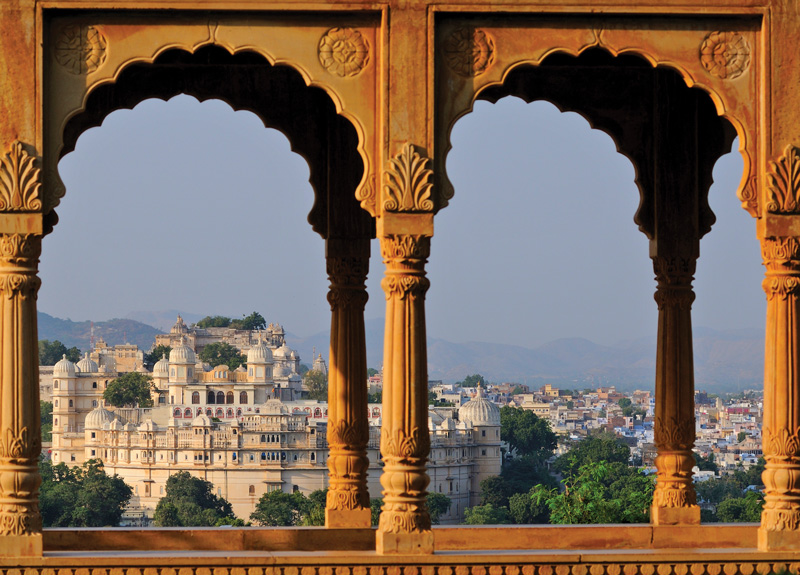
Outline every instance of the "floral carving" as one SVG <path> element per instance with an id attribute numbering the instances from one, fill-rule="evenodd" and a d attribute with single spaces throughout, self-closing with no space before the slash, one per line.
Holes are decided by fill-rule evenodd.
<path id="1" fill-rule="evenodd" d="M 27 154 L 20 141 L 15 141 L 4 158 L 0 159 L 0 211 L 37 211 L 41 209 L 42 203 L 40 195 L 41 189 L 40 170 L 36 165 L 36 158 Z"/>
<path id="2" fill-rule="evenodd" d="M 750 61 L 750 45 L 740 33 L 729 31 L 727 32 L 713 32 L 707 35 L 700 47 L 700 59 L 703 66 L 710 74 L 722 79 L 734 79 L 742 75 L 748 68 Z"/>
<path id="3" fill-rule="evenodd" d="M 764 440 L 764 445 L 767 449 L 765 455 L 772 459 L 780 459 L 784 460 L 800 456 L 800 427 L 791 431 L 785 428 L 779 428 L 776 432 L 770 428 L 765 426 L 763 430 Z"/>
<path id="4" fill-rule="evenodd" d="M 426 510 L 421 505 L 407 504 L 400 504 L 401 508 L 389 510 L 385 508 L 381 514 L 379 522 L 379 530 L 386 533 L 406 533 L 427 531 L 431 529 L 431 523 L 430 516 Z"/>
<path id="5" fill-rule="evenodd" d="M 800 509 L 775 509 L 765 508 L 762 515 L 761 527 L 767 531 L 784 531 L 788 530 L 795 531 L 800 529 Z"/>
<path id="6" fill-rule="evenodd" d="M 103 64 L 106 58 L 107 42 L 104 36 L 97 28 L 87 25 L 70 25 L 63 29 L 58 40 L 55 45 L 55 60 L 69 72 L 76 75 L 94 72 Z"/>
<path id="7" fill-rule="evenodd" d="M 30 234 L 11 234 L 7 235 L 0 235 L 0 258 L 14 264 L 19 264 L 22 260 L 38 258 L 41 253 L 41 236 Z"/>
<path id="8" fill-rule="evenodd" d="M 364 490 L 351 489 L 347 490 L 339 488 L 335 490 L 329 489 L 326 496 L 326 508 L 334 510 L 351 510 L 364 508 L 369 506 L 369 502 L 368 493 Z"/>
<path id="9" fill-rule="evenodd" d="M 389 260 L 399 259 L 403 260 L 410 259 L 424 260 L 430 255 L 430 237 L 419 235 L 393 235 L 380 238 L 381 249 L 383 258 L 388 261 Z"/>
<path id="10" fill-rule="evenodd" d="M 754 176 L 749 179 L 747 184 L 739 191 L 738 198 L 741 202 L 742 208 L 746 210 L 752 216 L 757 218 L 759 214 L 758 209 L 757 184 L 757 178 Z"/>
<path id="11" fill-rule="evenodd" d="M 327 269 L 329 277 L 331 283 L 327 298 L 332 310 L 355 307 L 363 310 L 368 300 L 368 295 L 366 291 L 365 282 L 368 269 L 368 259 L 363 257 L 329 257 L 327 259 Z"/>
<path id="12" fill-rule="evenodd" d="M 770 161 L 770 170 L 767 176 L 767 185 L 768 199 L 766 208 L 769 212 L 780 213 L 790 213 L 798 211 L 800 199 L 800 149 L 788 144 L 783 154 L 777 161 Z"/>
<path id="13" fill-rule="evenodd" d="M 361 449 L 366 445 L 369 436 L 369 432 L 367 420 L 359 418 L 353 421 L 341 420 L 335 423 L 331 422 L 328 427 L 328 442 L 332 449 L 340 448 Z"/>
<path id="14" fill-rule="evenodd" d="M 342 77 L 350 77 L 358 75 L 366 66 L 369 60 L 369 44 L 366 38 L 359 32 L 350 28 L 332 28 L 321 38 L 318 49 L 319 60 L 323 67 L 332 74 Z"/>
<path id="15" fill-rule="evenodd" d="M 40 532 L 42 528 L 41 516 L 39 512 L 38 503 L 34 501 L 24 505 L 20 504 L 3 504 L 0 508 L 0 536 L 7 535 L 23 535 Z"/>
<path id="16" fill-rule="evenodd" d="M 408 432 L 404 429 L 398 429 L 392 434 L 387 427 L 383 427 L 381 434 L 381 449 L 386 457 L 398 457 L 406 459 L 421 459 L 426 458 L 430 450 L 430 438 L 427 430 L 421 431 L 419 427 L 414 427 Z"/>
<path id="17" fill-rule="evenodd" d="M 694 443 L 695 437 L 695 417 L 690 417 L 678 420 L 676 416 L 669 416 L 666 422 L 660 417 L 656 417 L 654 429 L 655 441 L 658 446 L 662 446 L 669 450 L 676 449 L 691 449 Z"/>
<path id="18" fill-rule="evenodd" d="M 676 488 L 672 488 L 656 489 L 653 495 L 653 501 L 655 506 L 660 507 L 672 508 L 679 507 L 687 507 L 696 505 L 696 494 L 693 489 L 685 488 Z"/>
<path id="19" fill-rule="evenodd" d="M 427 166 L 429 160 L 420 155 L 412 144 L 405 144 L 399 154 L 390 160 L 385 173 L 384 192 L 384 209 L 391 212 L 428 212 L 433 210 L 434 206 L 431 196 L 432 184 L 429 180 L 433 172 Z"/>
<path id="20" fill-rule="evenodd" d="M 454 72 L 464 77 L 471 77 L 483 74 L 493 64 L 495 52 L 494 40 L 491 36 L 482 30 L 475 28 L 461 28 L 451 33 L 444 44 L 445 61 Z"/>
<path id="21" fill-rule="evenodd" d="M 375 177 L 372 173 L 366 180 L 363 185 L 358 187 L 356 190 L 356 198 L 360 203 L 362 207 L 375 216 L 374 212 L 376 197 L 376 192 Z"/>

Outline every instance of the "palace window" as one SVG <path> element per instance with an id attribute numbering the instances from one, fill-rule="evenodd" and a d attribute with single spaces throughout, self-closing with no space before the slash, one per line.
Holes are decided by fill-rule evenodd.
<path id="1" fill-rule="evenodd" d="M 199 392 L 196 391 L 192 393 L 191 400 L 192 404 L 199 404 L 200 402 L 200 396 Z"/>
<path id="2" fill-rule="evenodd" d="M 239 397 L 239 403 L 242 404 L 248 404 L 248 396 L 247 392 L 243 391 L 241 391 Z"/>
<path id="3" fill-rule="evenodd" d="M 228 404 L 233 404 L 234 402 L 234 394 L 232 391 L 228 391 L 226 395 L 226 399 L 225 403 Z"/>

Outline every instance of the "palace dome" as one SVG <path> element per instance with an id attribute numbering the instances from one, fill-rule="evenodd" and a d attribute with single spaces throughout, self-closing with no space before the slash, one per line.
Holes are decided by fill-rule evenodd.
<path id="1" fill-rule="evenodd" d="M 76 365 L 67 359 L 65 354 L 63 355 L 61 360 L 56 363 L 53 370 L 53 377 L 75 377 L 76 373 Z"/>
<path id="2" fill-rule="evenodd" d="M 153 377 L 168 377 L 169 369 L 169 362 L 166 357 L 165 353 L 160 360 L 154 365 L 153 370 Z"/>
<path id="3" fill-rule="evenodd" d="M 285 343 L 275 351 L 274 355 L 279 357 L 288 359 L 291 357 L 292 351 Z"/>
<path id="4" fill-rule="evenodd" d="M 99 373 L 99 368 L 98 364 L 89 357 L 89 353 L 87 351 L 83 358 L 77 363 L 77 367 L 80 373 Z"/>
<path id="5" fill-rule="evenodd" d="M 261 364 L 272 363 L 273 359 L 273 355 L 270 349 L 263 343 L 259 336 L 259 342 L 250 348 L 247 353 L 247 362 L 248 366 L 251 364 Z"/>
<path id="6" fill-rule="evenodd" d="M 459 408 L 459 420 L 464 421 L 471 421 L 474 426 L 500 426 L 500 409 L 497 405 L 483 397 L 481 388 L 479 385 L 476 397 L 472 399 Z"/>
<path id="7" fill-rule="evenodd" d="M 272 415 L 287 414 L 289 413 L 288 407 L 279 399 L 269 399 L 264 405 L 262 409 L 263 413 Z"/>
<path id="8" fill-rule="evenodd" d="M 175 348 L 171 350 L 169 357 L 169 364 L 191 364 L 193 365 L 197 362 L 195 352 L 190 347 L 185 344 L 183 336 L 181 338 L 179 344 Z"/>
<path id="9" fill-rule="evenodd" d="M 188 333 L 188 328 L 185 323 L 182 317 L 178 314 L 176 322 L 169 332 L 173 335 L 176 335 Z"/>
<path id="10" fill-rule="evenodd" d="M 111 423 L 116 419 L 115 415 L 111 412 L 102 407 L 97 407 L 88 413 L 84 421 L 84 429 L 102 429 L 105 423 Z"/>

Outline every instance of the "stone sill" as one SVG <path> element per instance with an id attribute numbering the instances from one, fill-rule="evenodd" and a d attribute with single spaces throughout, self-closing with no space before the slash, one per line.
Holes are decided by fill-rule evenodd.
<path id="1" fill-rule="evenodd" d="M 723 524 L 692 526 L 655 526 L 643 524 L 639 525 L 509 526 L 482 526 L 434 527 L 435 552 L 468 551 L 524 551 L 624 550 L 725 549 L 752 550 L 757 548 L 757 524 Z M 327 529 L 322 527 L 250 528 L 131 528 L 105 529 L 45 529 L 44 534 L 45 553 L 95 551 L 223 551 L 258 552 L 357 551 L 370 552 L 375 549 L 375 529 Z"/>

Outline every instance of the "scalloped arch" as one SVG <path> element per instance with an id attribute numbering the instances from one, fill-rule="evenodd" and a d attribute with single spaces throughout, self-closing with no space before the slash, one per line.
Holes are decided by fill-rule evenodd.
<path id="1" fill-rule="evenodd" d="M 447 157 L 452 148 L 451 138 L 453 129 L 460 119 L 472 112 L 476 101 L 480 99 L 486 99 L 487 92 L 503 88 L 513 74 L 527 67 L 539 68 L 550 59 L 559 56 L 570 56 L 576 59 L 591 51 L 602 52 L 614 58 L 623 57 L 635 58 L 648 63 L 652 69 L 670 70 L 678 75 L 685 83 L 688 89 L 697 89 L 708 95 L 719 117 L 727 121 L 733 128 L 739 139 L 739 151 L 743 159 L 744 167 L 736 193 L 740 199 L 750 180 L 751 166 L 751 159 L 747 151 L 747 134 L 742 121 L 726 110 L 724 101 L 720 94 L 708 84 L 695 80 L 689 71 L 677 63 L 669 60 L 660 60 L 644 51 L 628 48 L 616 50 L 597 41 L 575 49 L 564 47 L 556 47 L 544 53 L 538 58 L 532 58 L 514 62 L 504 70 L 499 80 L 488 82 L 475 91 L 467 107 L 454 115 L 446 127 L 446 139 L 443 151 L 441 184 L 444 189 L 440 196 L 443 200 L 442 205 L 437 206 L 437 211 L 448 205 L 449 201 L 455 194 L 454 188 L 447 173 Z M 640 193 L 640 206 L 634 219 L 641 231 L 650 237 L 651 233 L 640 219 L 644 201 L 644 193 L 640 179 L 640 168 L 636 160 L 620 143 L 617 135 L 601 124 L 586 110 L 578 107 L 568 106 L 554 99 L 543 97 L 538 98 L 549 102 L 562 112 L 573 112 L 584 118 L 592 128 L 607 134 L 612 140 L 617 151 L 632 163 L 635 175 L 635 182 Z M 527 102 L 534 101 L 517 95 Z"/>
<path id="2" fill-rule="evenodd" d="M 237 111 L 248 111 L 256 115 L 266 127 L 277 129 L 288 138 L 291 150 L 301 156 L 308 163 L 310 175 L 309 181 L 314 191 L 314 204 L 307 218 L 313 229 L 323 237 L 328 237 L 329 218 L 325 216 L 331 202 L 325 193 L 329 190 L 324 167 L 331 160 L 323 142 L 317 142 L 308 129 L 304 135 L 302 124 L 312 118 L 320 121 L 322 130 L 327 130 L 328 139 L 344 146 L 336 146 L 337 159 L 345 162 L 350 181 L 340 185 L 346 187 L 349 183 L 351 202 L 357 206 L 356 192 L 368 176 L 368 157 L 364 144 L 364 130 L 356 118 L 344 110 L 340 98 L 330 86 L 312 80 L 307 71 L 295 63 L 273 57 L 264 50 L 251 46 L 234 47 L 204 40 L 193 45 L 173 44 L 163 46 L 150 56 L 130 59 L 120 64 L 111 76 L 87 87 L 80 107 L 70 112 L 62 123 L 57 151 L 58 159 L 73 150 L 78 137 L 87 129 L 101 125 L 107 114 L 119 109 L 131 109 L 146 99 L 166 100 L 180 93 L 186 93 L 201 102 L 212 99 L 221 100 Z M 283 80 L 290 88 L 284 96 L 284 106 L 298 108 L 298 101 L 307 105 L 300 121 L 290 113 L 283 114 L 265 100 L 259 100 L 253 88 L 240 90 L 222 85 L 218 87 L 201 86 L 202 79 L 196 79 L 196 85 L 190 87 L 191 81 L 175 81 L 174 85 L 131 87 L 126 76 L 140 72 L 149 77 L 158 76 L 165 60 L 184 58 L 187 68 L 195 67 L 200 70 L 198 78 L 216 64 L 201 64 L 192 60 L 204 56 L 230 59 L 232 65 L 240 64 L 242 60 L 263 64 L 259 69 L 259 81 Z M 55 201 L 51 201 L 51 209 L 57 206 L 58 199 L 66 193 L 56 168 L 53 186 L 57 191 Z M 350 214 L 339 219 L 357 223 L 361 234 L 369 226 L 359 214 Z M 194 71 L 177 73 L 189 76 Z"/>

